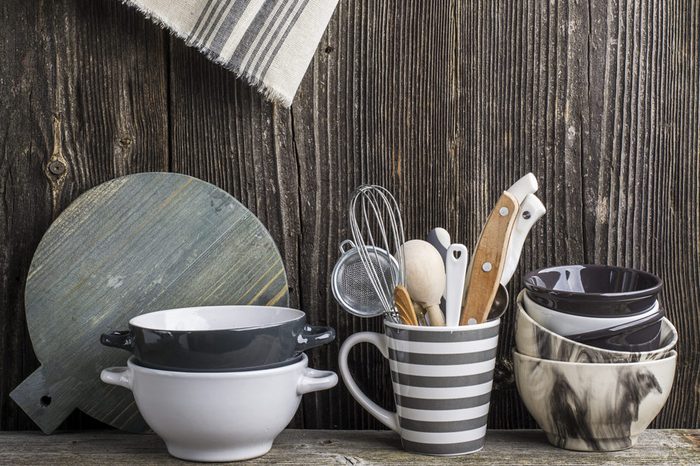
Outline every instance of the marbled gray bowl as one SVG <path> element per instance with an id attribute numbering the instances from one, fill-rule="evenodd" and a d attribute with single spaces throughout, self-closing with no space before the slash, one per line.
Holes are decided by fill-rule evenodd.
<path id="1" fill-rule="evenodd" d="M 518 296 L 516 303 L 516 310 L 515 335 L 517 351 L 524 355 L 550 360 L 589 363 L 620 363 L 662 359 L 668 356 L 677 342 L 678 336 L 676 329 L 668 319 L 663 318 L 661 326 L 660 346 L 658 350 L 643 352 L 628 352 L 608 350 L 591 346 L 568 339 L 549 330 L 539 324 L 528 315 L 523 305 L 523 290 Z"/>
<path id="2" fill-rule="evenodd" d="M 639 434 L 645 430 L 665 404 L 672 387 L 676 365 L 676 352 L 672 351 L 666 359 L 628 363 L 608 364 L 553 361 L 529 357 L 513 351 L 516 384 L 520 395 L 527 409 L 546 434 L 550 443 L 561 448 L 580 451 L 612 451 L 626 449 L 635 445 Z"/>

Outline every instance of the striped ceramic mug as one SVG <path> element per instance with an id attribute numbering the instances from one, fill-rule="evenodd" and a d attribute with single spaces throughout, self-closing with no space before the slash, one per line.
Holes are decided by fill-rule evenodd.
<path id="1" fill-rule="evenodd" d="M 339 358 L 340 374 L 354 398 L 377 419 L 400 435 L 404 449 L 418 453 L 434 455 L 457 455 L 475 452 L 481 449 L 484 443 L 496 355 L 500 318 L 480 324 L 456 327 L 431 327 L 409 326 L 385 321 L 385 334 L 366 332 L 351 335 L 341 347 Z M 351 348 L 362 341 L 376 346 L 389 361 L 397 412 L 384 410 L 365 395 L 351 376 L 347 361 Z"/>

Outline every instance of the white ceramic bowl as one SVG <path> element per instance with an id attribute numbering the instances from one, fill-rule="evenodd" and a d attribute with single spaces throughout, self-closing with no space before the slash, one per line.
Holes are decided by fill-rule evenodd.
<path id="1" fill-rule="evenodd" d="M 658 350 L 643 352 L 629 352 L 609 350 L 595 347 L 568 339 L 549 330 L 539 324 L 526 313 L 523 306 L 523 298 L 525 289 L 518 296 L 516 303 L 515 338 L 517 352 L 525 355 L 537 358 L 562 361 L 600 363 L 612 363 L 631 362 L 660 359 L 666 358 L 678 341 L 678 334 L 675 328 L 668 319 L 663 318 L 661 324 L 660 346 Z"/>
<path id="2" fill-rule="evenodd" d="M 553 310 L 543 306 L 533 301 L 525 291 L 523 294 L 523 305 L 528 314 L 537 322 L 544 327 L 560 335 L 565 336 L 573 335 L 602 330 L 643 319 L 652 315 L 659 311 L 659 304 L 656 300 L 654 305 L 648 310 L 643 313 L 630 316 L 620 317 L 593 317 L 570 314 Z"/>
<path id="3" fill-rule="evenodd" d="M 165 442 L 169 453 L 178 458 L 192 461 L 221 462 L 250 459 L 263 455 L 269 451 L 275 438 L 291 421 L 299 405 L 303 394 L 330 388 L 337 384 L 337 375 L 329 371 L 319 371 L 307 367 L 308 359 L 303 353 L 298 362 L 286 366 L 257 371 L 218 373 L 193 373 L 156 370 L 138 366 L 131 357 L 126 367 L 104 369 L 100 375 L 103 382 L 128 388 L 132 391 L 140 412 L 148 424 Z"/>
<path id="4" fill-rule="evenodd" d="M 664 359 L 631 363 L 606 364 L 553 361 L 529 357 L 513 351 L 516 385 L 525 406 L 546 434 L 550 443 L 561 448 L 582 451 L 612 451 L 626 449 L 636 444 L 639 434 L 645 430 L 663 407 L 670 393 L 676 368 L 676 351 Z"/>

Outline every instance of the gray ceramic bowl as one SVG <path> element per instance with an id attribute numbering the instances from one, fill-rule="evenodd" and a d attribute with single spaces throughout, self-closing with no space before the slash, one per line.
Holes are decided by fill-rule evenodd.
<path id="1" fill-rule="evenodd" d="M 662 359 L 666 357 L 677 343 L 678 337 L 676 329 L 668 319 L 664 318 L 661 325 L 661 331 L 660 348 L 654 351 L 640 352 L 630 352 L 606 350 L 574 341 L 550 331 L 539 324 L 528 315 L 523 306 L 523 290 L 519 295 L 516 301 L 516 310 L 515 335 L 517 351 L 525 355 L 537 358 L 562 361 L 592 363 L 618 363 Z"/>
<path id="2" fill-rule="evenodd" d="M 329 343 L 335 339 L 335 331 L 331 327 L 306 325 L 306 314 L 299 310 L 281 307 L 243 305 L 239 306 L 210 306 L 173 309 L 143 314 L 129 320 L 129 330 L 103 334 L 100 341 L 103 345 L 127 350 L 133 353 L 139 364 L 145 367 L 162 370 L 194 372 L 228 372 L 270 369 L 290 364 L 303 351 Z"/>
<path id="3" fill-rule="evenodd" d="M 662 287 L 662 280 L 654 274 L 634 269 L 604 265 L 560 265 L 532 271 L 525 275 L 524 283 L 532 300 L 545 307 L 561 312 L 594 317 L 618 317 L 643 313 L 653 305 Z"/>
<path id="4" fill-rule="evenodd" d="M 672 351 L 666 359 L 629 363 L 607 364 L 553 361 L 529 357 L 513 351 L 516 384 L 520 395 L 529 412 L 545 432 L 550 443 L 561 448 L 582 451 L 612 451 L 626 449 L 636 444 L 638 435 L 646 429 L 665 404 L 672 387 L 676 365 L 676 352 Z"/>

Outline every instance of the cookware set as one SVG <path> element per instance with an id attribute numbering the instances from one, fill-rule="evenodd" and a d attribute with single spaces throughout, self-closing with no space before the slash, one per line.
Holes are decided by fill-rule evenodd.
<path id="1" fill-rule="evenodd" d="M 586 451 L 603 451 L 629 448 L 637 442 L 638 436 L 658 414 L 669 396 L 675 372 L 677 353 L 673 350 L 678 338 L 677 331 L 665 316 L 657 297 L 663 282 L 655 275 L 638 270 L 602 265 L 565 265 L 536 270 L 525 276 L 525 289 L 521 291 L 516 304 L 516 345 L 513 355 L 517 388 L 527 409 L 546 433 L 550 443 L 563 448 Z"/>
<path id="2" fill-rule="evenodd" d="M 335 387 L 336 373 L 309 368 L 306 351 L 335 340 L 335 330 L 307 322 L 305 312 L 287 307 L 287 280 L 278 250 L 262 224 L 234 198 L 210 184 L 179 174 L 145 173 L 116 179 L 86 192 L 55 221 L 36 250 L 27 282 L 27 320 L 32 339 L 43 366 L 12 392 L 11 396 L 48 434 L 76 407 L 117 428 L 139 432 L 150 428 L 163 438 L 172 456 L 193 461 L 231 461 L 263 456 L 293 417 L 304 394 Z M 339 371 L 352 396 L 377 419 L 400 435 L 404 449 L 422 454 L 455 455 L 477 452 L 484 446 L 501 317 L 510 304 L 506 286 L 514 275 L 527 234 L 547 210 L 535 194 L 539 186 L 533 174 L 527 174 L 502 193 L 485 222 L 473 251 L 454 240 L 445 228 L 433 228 L 424 239 L 407 239 L 397 199 L 383 186 L 361 185 L 352 195 L 348 210 L 351 238 L 343 241 L 331 278 L 332 293 L 343 310 L 363 318 L 383 316 L 384 333 L 364 332 L 349 336 L 340 348 Z M 674 380 L 678 334 L 657 298 L 663 282 L 655 275 L 636 270 L 600 265 L 566 265 L 531 271 L 516 301 L 516 347 L 513 353 L 517 386 L 524 404 L 555 446 L 578 450 L 612 450 L 630 447 L 664 405 Z M 396 411 L 385 410 L 367 397 L 351 374 L 351 348 L 360 343 L 371 343 L 389 362 Z M 51 335 L 69 333 L 74 347 Z"/>

